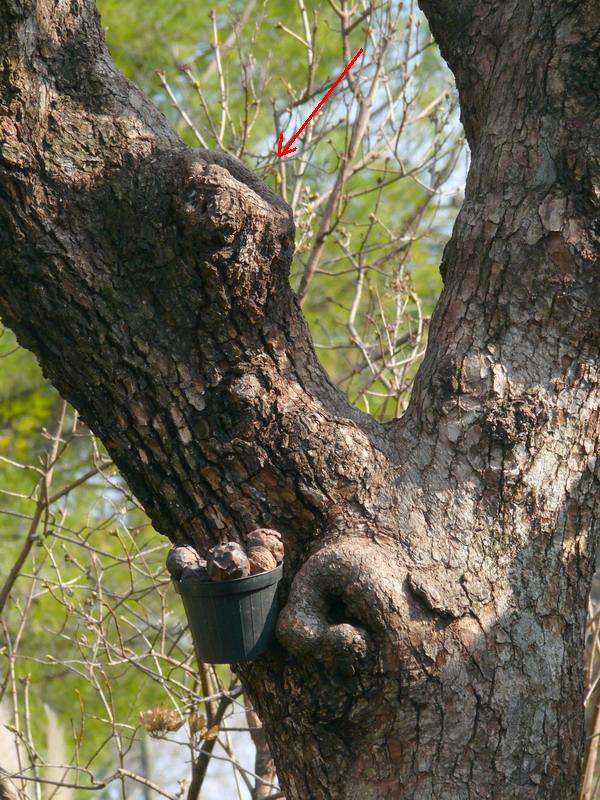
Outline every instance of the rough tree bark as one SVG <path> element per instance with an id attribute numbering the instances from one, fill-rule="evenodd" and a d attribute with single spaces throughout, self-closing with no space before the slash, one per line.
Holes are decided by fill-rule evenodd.
<path id="1" fill-rule="evenodd" d="M 349 406 L 320 369 L 287 278 L 295 232 L 289 207 L 237 162 L 220 154 L 185 148 L 142 94 L 115 69 L 107 53 L 91 0 L 0 0 L 0 313 L 25 346 L 36 352 L 46 374 L 102 440 L 160 532 L 204 548 L 259 526 L 277 527 L 286 538 L 286 605 L 279 622 L 279 652 L 238 670 L 265 726 L 287 798 L 496 798 L 576 798 L 582 748 L 582 653 L 586 602 L 598 529 L 600 158 L 600 7 L 596 0 L 421 0 L 435 36 L 456 77 L 472 159 L 464 203 L 442 263 L 445 288 L 435 313 L 428 351 L 405 418 L 382 426 Z"/>

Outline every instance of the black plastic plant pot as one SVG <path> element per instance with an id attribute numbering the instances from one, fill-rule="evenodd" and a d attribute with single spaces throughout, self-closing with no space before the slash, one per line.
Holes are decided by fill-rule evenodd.
<path id="1" fill-rule="evenodd" d="M 275 642 L 275 628 L 279 609 L 277 591 L 284 567 L 281 563 L 276 569 L 243 578 L 219 582 L 204 580 L 189 582 L 172 581 L 182 599 L 197 656 L 201 662 L 216 664 L 239 662 L 253 659 L 271 649 Z"/>

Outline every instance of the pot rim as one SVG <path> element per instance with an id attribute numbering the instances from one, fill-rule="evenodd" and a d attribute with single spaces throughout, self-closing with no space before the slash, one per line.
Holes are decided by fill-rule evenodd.
<path id="1" fill-rule="evenodd" d="M 172 582 L 177 593 L 183 596 L 213 596 L 228 595 L 258 590 L 276 583 L 281 579 L 283 571 L 283 560 L 277 567 L 271 570 L 240 578 L 227 581 L 200 580 L 187 582 L 183 584 L 179 580 L 172 578 Z"/>

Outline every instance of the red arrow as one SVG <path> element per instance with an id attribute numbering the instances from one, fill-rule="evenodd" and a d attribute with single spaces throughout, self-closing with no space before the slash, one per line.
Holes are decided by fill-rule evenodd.
<path id="1" fill-rule="evenodd" d="M 346 66 L 340 75 L 306 120 L 285 146 L 283 144 L 283 133 L 280 134 L 278 144 L 277 155 L 281 157 L 295 152 L 297 148 L 291 148 L 292 144 L 300 135 L 309 123 L 329 98 L 333 92 L 346 75 L 363 52 L 363 48 L 361 48 Z"/>

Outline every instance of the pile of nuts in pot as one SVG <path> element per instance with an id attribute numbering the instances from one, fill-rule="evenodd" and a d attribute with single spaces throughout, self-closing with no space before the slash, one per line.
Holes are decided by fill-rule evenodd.
<path id="1" fill-rule="evenodd" d="M 224 581 L 240 578 L 274 569 L 283 559 L 284 551 L 281 535 L 277 531 L 266 528 L 258 528 L 245 536 L 245 547 L 237 542 L 226 542 L 215 546 L 208 551 L 207 558 L 203 559 L 192 546 L 177 546 L 171 549 L 167 557 L 167 567 L 172 577 L 183 582 L 198 580 Z"/>

